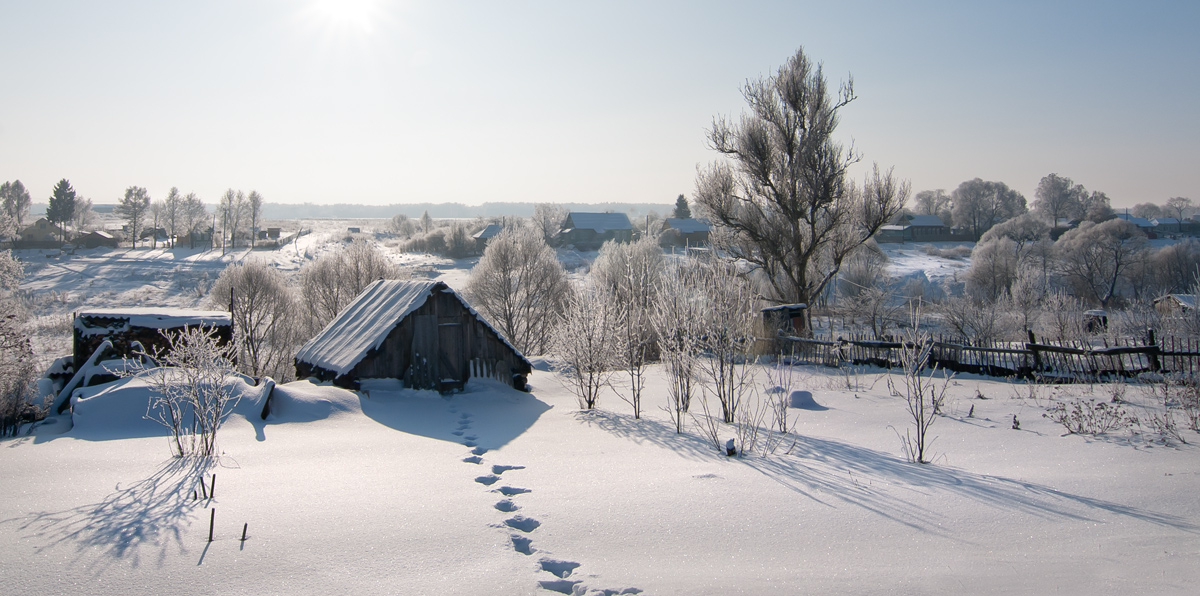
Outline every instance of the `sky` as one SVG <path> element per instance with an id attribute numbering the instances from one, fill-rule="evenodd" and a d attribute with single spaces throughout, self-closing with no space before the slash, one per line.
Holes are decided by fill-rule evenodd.
<path id="1" fill-rule="evenodd" d="M 704 139 L 715 115 L 739 116 L 745 108 L 740 89 L 750 80 L 770 75 L 802 46 L 835 85 L 852 75 L 858 98 L 844 109 L 835 137 L 862 153 L 856 178 L 877 162 L 919 190 L 952 188 L 974 177 L 1005 182 L 1032 202 L 1039 179 L 1052 172 L 1109 195 L 1115 208 L 1185 196 L 1200 202 L 1200 45 L 1195 38 L 1200 2 L 703 2 L 488 2 L 357 0 L 207 0 L 203 2 L 0 1 L 0 180 L 20 179 L 40 203 L 62 177 L 95 203 L 115 203 L 129 186 L 145 186 L 156 200 L 174 186 L 214 203 L 225 189 L 258 190 L 268 202 L 334 204 L 533 202 L 673 202 L 678 194 L 692 195 L 697 168 L 718 158 Z"/>

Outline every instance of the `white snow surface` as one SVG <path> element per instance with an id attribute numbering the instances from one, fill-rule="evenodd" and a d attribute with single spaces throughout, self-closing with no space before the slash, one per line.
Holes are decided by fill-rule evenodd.
<path id="1" fill-rule="evenodd" d="M 679 436 L 662 412 L 667 379 L 655 365 L 640 420 L 610 391 L 595 411 L 579 411 L 573 396 L 548 374 L 536 373 L 530 395 L 491 381 L 471 381 L 465 392 L 445 397 L 378 380 L 363 394 L 303 381 L 276 387 L 268 420 L 260 420 L 262 388 L 240 384 L 244 398 L 217 438 L 222 457 L 216 463 L 171 459 L 161 428 L 144 419 L 149 389 L 132 378 L 90 390 L 77 404 L 73 429 L 55 419 L 29 437 L 0 441 L 0 572 L 30 594 L 523 594 L 643 592 L 647 594 L 950 593 L 1191 594 L 1200 575 L 1200 468 L 1196 446 L 1165 447 L 1138 435 L 1069 436 L 1039 414 L 1056 401 L 1077 397 L 1103 399 L 1104 386 L 1048 387 L 1032 399 L 1004 382 L 964 377 L 952 384 L 945 414 L 934 425 L 936 464 L 916 465 L 903 460 L 895 432 L 907 429 L 904 400 L 888 394 L 884 372 L 848 374 L 821 368 L 798 368 L 799 385 L 824 409 L 790 409 L 796 428 L 773 454 L 728 459 L 702 440 L 694 422 Z M 216 498 L 192 500 L 192 491 L 217 474 Z M 215 510 L 214 542 L 207 542 L 210 511 Z"/>
<path id="2" fill-rule="evenodd" d="M 89 327 L 81 317 L 95 317 L 127 320 L 127 327 L 138 327 L 152 329 L 168 329 L 196 325 L 211 325 L 230 326 L 233 318 L 229 312 L 165 307 L 131 307 L 127 308 L 115 308 L 89 309 L 78 311 L 74 324 L 76 329 L 85 334 L 109 333 L 110 327 Z"/>
<path id="3" fill-rule="evenodd" d="M 378 348 L 402 319 L 425 303 L 437 283 L 432 281 L 378 280 L 367 287 L 322 330 L 297 352 L 296 359 L 343 375 L 353 369 L 371 349 Z"/>

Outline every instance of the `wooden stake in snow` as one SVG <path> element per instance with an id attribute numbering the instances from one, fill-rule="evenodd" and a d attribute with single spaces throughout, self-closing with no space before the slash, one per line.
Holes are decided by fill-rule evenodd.
<path id="1" fill-rule="evenodd" d="M 207 488 L 204 481 L 203 477 L 200 478 L 201 488 L 201 492 L 202 498 L 206 499 L 210 498 L 208 496 Z"/>
<path id="2" fill-rule="evenodd" d="M 216 475 L 214 471 L 212 478 L 210 486 L 210 498 L 215 498 L 215 493 Z"/>
<path id="3" fill-rule="evenodd" d="M 246 536 L 248 527 L 248 523 L 244 523 L 243 531 L 241 539 L 242 543 L 246 540 Z"/>
<path id="4" fill-rule="evenodd" d="M 208 542 L 213 542 L 213 533 L 215 521 L 215 508 L 212 508 L 210 515 L 210 527 L 209 531 Z"/>

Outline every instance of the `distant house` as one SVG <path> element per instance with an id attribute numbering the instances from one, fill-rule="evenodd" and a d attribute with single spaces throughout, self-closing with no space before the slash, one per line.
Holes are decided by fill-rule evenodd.
<path id="1" fill-rule="evenodd" d="M 561 243 L 573 245 L 577 248 L 584 250 L 593 250 L 599 248 L 605 241 L 614 240 L 620 242 L 631 242 L 633 234 L 633 227 L 627 215 L 623 213 L 598 213 L 570 212 L 565 220 L 557 236 Z"/>
<path id="2" fill-rule="evenodd" d="M 876 240 L 880 242 L 933 241 L 947 241 L 952 239 L 950 228 L 938 217 L 934 215 L 916 214 L 903 214 L 894 220 L 892 224 L 881 227 Z"/>
<path id="3" fill-rule="evenodd" d="M 43 217 L 38 219 L 32 224 L 19 232 L 19 241 L 24 245 L 32 247 L 43 247 L 50 244 L 58 245 L 65 236 L 62 228 Z"/>
<path id="4" fill-rule="evenodd" d="M 1182 227 L 1182 223 L 1178 218 L 1164 217 L 1151 219 L 1150 222 L 1157 234 L 1177 234 L 1183 231 Z"/>
<path id="5" fill-rule="evenodd" d="M 1153 301 L 1154 307 L 1160 314 L 1167 315 L 1187 312 L 1195 310 L 1197 302 L 1197 296 L 1194 294 L 1169 294 L 1158 298 Z"/>
<path id="6" fill-rule="evenodd" d="M 484 229 L 471 236 L 475 240 L 477 249 L 481 251 L 485 248 L 488 242 L 503 230 L 503 226 L 500 224 L 488 224 Z"/>
<path id="7" fill-rule="evenodd" d="M 468 303 L 443 282 L 379 280 L 369 286 L 319 333 L 299 350 L 295 358 L 297 376 L 329 380 L 340 386 L 353 387 L 361 378 L 400 378 L 408 387 L 434 389 L 445 392 L 461 388 L 470 377 L 492 377 L 524 390 L 532 366 L 527 359 L 470 307 Z"/>
<path id="8" fill-rule="evenodd" d="M 1117 213 L 1115 218 L 1124 220 L 1133 223 L 1144 231 L 1152 231 L 1155 227 L 1153 223 L 1148 219 L 1131 215 L 1127 213 Z"/>
<path id="9" fill-rule="evenodd" d="M 702 246 L 707 245 L 711 226 L 708 220 L 692 218 L 666 218 L 663 223 L 663 229 L 659 242 L 665 246 Z"/>
<path id="10" fill-rule="evenodd" d="M 351 233 L 356 234 L 361 233 L 361 228 L 359 227 L 348 227 L 347 229 L 348 233 Z"/>
<path id="11" fill-rule="evenodd" d="M 115 248 L 118 246 L 118 239 L 112 234 L 103 230 L 96 230 L 83 235 L 76 239 L 76 244 L 88 248 L 106 247 Z"/>

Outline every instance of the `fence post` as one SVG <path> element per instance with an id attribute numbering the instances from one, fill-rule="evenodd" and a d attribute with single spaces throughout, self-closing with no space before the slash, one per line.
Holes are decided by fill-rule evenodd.
<path id="1" fill-rule="evenodd" d="M 1147 340 L 1148 338 L 1148 346 L 1152 349 L 1147 352 L 1150 368 L 1152 372 L 1159 372 L 1161 369 L 1161 365 L 1159 355 L 1160 350 L 1155 340 L 1154 330 L 1152 328 L 1148 330 Z"/>
<path id="2" fill-rule="evenodd" d="M 1029 342 L 1026 347 L 1032 353 L 1033 366 L 1035 375 L 1042 371 L 1042 367 L 1040 355 L 1036 347 L 1036 338 L 1034 332 L 1031 330 L 1027 330 Z"/>

